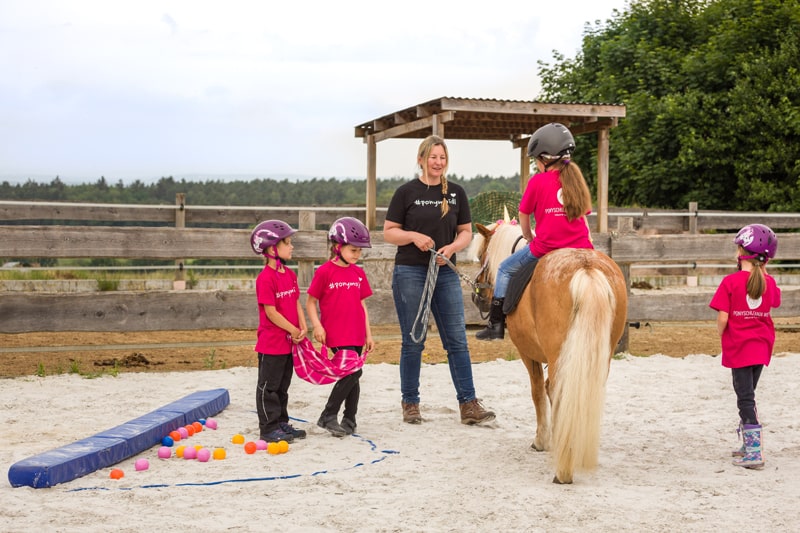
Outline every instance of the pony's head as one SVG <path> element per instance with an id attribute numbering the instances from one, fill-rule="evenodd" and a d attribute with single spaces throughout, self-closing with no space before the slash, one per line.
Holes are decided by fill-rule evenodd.
<path id="1" fill-rule="evenodd" d="M 481 265 L 475 281 L 477 286 L 476 293 L 473 297 L 473 302 L 477 305 L 481 312 L 488 312 L 491 302 L 491 298 L 498 267 L 505 258 L 511 255 L 522 237 L 522 231 L 514 218 L 510 220 L 500 220 L 487 226 L 476 223 L 477 232 L 470 247 L 471 253 Z"/>

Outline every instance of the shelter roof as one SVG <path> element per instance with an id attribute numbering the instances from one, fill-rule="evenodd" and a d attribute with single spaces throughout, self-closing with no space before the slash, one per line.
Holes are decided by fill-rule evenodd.
<path id="1" fill-rule="evenodd" d="M 616 126 L 619 118 L 625 117 L 626 107 L 622 104 L 563 102 L 553 103 L 547 102 L 449 97 L 442 97 L 397 111 L 355 126 L 355 137 L 365 137 L 373 135 L 376 142 L 391 138 L 423 138 L 432 133 L 434 117 L 444 126 L 445 138 L 450 139 L 481 140 L 505 140 L 518 143 L 540 127 L 551 122 L 562 122 L 576 135 Z"/>

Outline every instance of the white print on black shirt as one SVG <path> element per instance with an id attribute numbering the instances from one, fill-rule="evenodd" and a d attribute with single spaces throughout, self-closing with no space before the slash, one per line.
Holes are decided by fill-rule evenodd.
<path id="1" fill-rule="evenodd" d="M 442 203 L 442 200 L 426 200 L 416 199 L 414 204 L 422 207 L 431 206 L 440 207 Z M 451 196 L 451 198 L 447 200 L 449 204 L 454 205 L 457 203 L 455 198 Z"/>

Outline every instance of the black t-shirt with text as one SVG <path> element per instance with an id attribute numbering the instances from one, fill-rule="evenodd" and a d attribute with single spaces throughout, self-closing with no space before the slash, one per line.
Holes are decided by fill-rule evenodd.
<path id="1" fill-rule="evenodd" d="M 400 186 L 395 192 L 390 202 L 385 220 L 400 224 L 403 230 L 422 233 L 433 238 L 437 250 L 455 240 L 457 226 L 471 222 L 468 199 L 463 188 L 455 183 L 448 183 L 447 200 L 449 204 L 449 212 L 442 218 L 441 207 L 443 197 L 440 186 L 428 186 L 417 178 Z M 430 253 L 421 251 L 413 243 L 397 247 L 395 263 L 401 265 L 429 265 Z M 455 265 L 456 259 L 455 253 L 450 259 Z"/>

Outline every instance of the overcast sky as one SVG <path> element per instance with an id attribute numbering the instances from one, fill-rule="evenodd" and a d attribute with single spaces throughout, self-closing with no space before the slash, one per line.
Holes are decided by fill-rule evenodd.
<path id="1" fill-rule="evenodd" d="M 483 2 L 456 0 L 386 2 L 299 0 L 293 2 L 253 1 L 0 0 L 0 179 L 48 181 L 93 182 L 103 175 L 111 183 L 174 177 L 277 177 L 364 178 L 366 171 L 366 146 L 354 134 L 354 126 L 389 113 L 444 96 L 458 97 L 533 100 L 540 94 L 537 60 L 552 62 L 553 49 L 571 58 L 578 52 L 585 23 L 608 19 L 626 7 L 626 0 L 518 0 Z M 511 176 L 518 171 L 518 156 L 507 142 L 452 141 L 450 172 L 469 178 L 479 174 Z M 388 140 L 378 144 L 378 177 L 412 176 L 418 140 Z"/>

